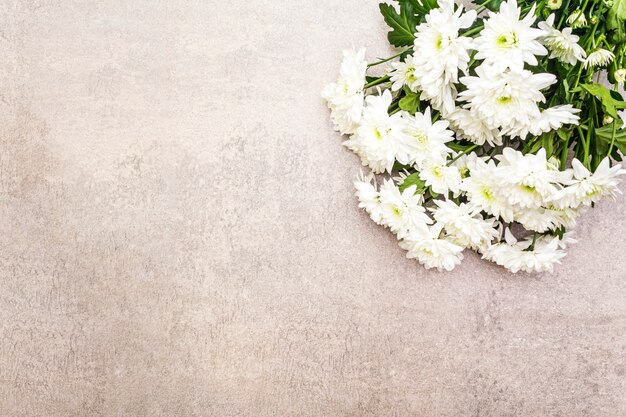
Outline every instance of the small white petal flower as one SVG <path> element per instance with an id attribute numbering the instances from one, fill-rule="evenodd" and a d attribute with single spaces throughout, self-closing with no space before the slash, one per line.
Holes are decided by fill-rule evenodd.
<path id="1" fill-rule="evenodd" d="M 399 146 L 400 140 L 406 123 L 399 112 L 389 116 L 388 109 L 393 99 L 389 90 L 385 90 L 381 96 L 370 95 L 366 97 L 366 105 L 360 125 L 355 133 L 343 144 L 361 157 L 363 165 L 370 167 L 374 173 L 391 172 Z"/>
<path id="2" fill-rule="evenodd" d="M 356 191 L 355 195 L 359 198 L 359 207 L 365 209 L 376 224 L 381 224 L 382 218 L 382 211 L 378 192 L 376 188 L 372 183 L 373 175 L 364 176 L 361 172 L 360 178 L 354 182 L 354 184 Z"/>
<path id="3" fill-rule="evenodd" d="M 458 169 L 455 165 L 447 166 L 444 161 L 443 163 L 435 161 L 426 161 L 421 168 L 420 177 L 435 193 L 442 194 L 446 194 L 450 191 L 454 194 L 459 194 L 462 179 Z"/>
<path id="4" fill-rule="evenodd" d="M 556 58 L 560 61 L 574 66 L 578 61 L 584 61 L 586 54 L 585 50 L 578 44 L 579 36 L 572 34 L 572 28 L 566 28 L 561 31 L 553 27 L 555 15 L 551 14 L 545 22 L 539 22 L 538 27 L 545 32 L 540 39 L 550 52 L 549 58 Z"/>
<path id="5" fill-rule="evenodd" d="M 577 159 L 572 160 L 573 174 L 573 179 L 565 182 L 567 186 L 553 195 L 549 200 L 555 207 L 564 208 L 576 208 L 582 205 L 588 206 L 599 200 L 600 197 L 607 196 L 614 197 L 621 192 L 618 187 L 620 181 L 618 176 L 626 174 L 626 170 L 622 169 L 620 164 L 610 167 L 609 157 L 605 157 L 601 162 L 593 174 Z"/>
<path id="6" fill-rule="evenodd" d="M 445 144 L 453 140 L 453 132 L 448 129 L 448 121 L 439 120 L 433 123 L 430 108 L 426 108 L 424 113 L 417 112 L 414 116 L 404 113 L 403 116 L 407 122 L 404 131 L 404 135 L 401 137 L 399 149 L 397 155 L 397 160 L 404 165 L 416 165 L 421 166 L 426 160 L 444 162 L 451 151 Z"/>
<path id="7" fill-rule="evenodd" d="M 501 187 L 497 173 L 497 168 L 493 160 L 487 162 L 475 156 L 475 154 L 470 154 L 468 161 L 468 167 L 470 171 L 470 175 L 462 180 L 461 190 L 465 191 L 471 205 L 480 209 L 496 217 L 501 217 L 504 221 L 509 222 L 513 221 L 513 207 L 501 193 Z"/>
<path id="8" fill-rule="evenodd" d="M 407 56 L 404 62 L 395 62 L 391 64 L 393 69 L 393 71 L 389 74 L 392 82 L 392 90 L 397 91 L 403 88 L 406 84 L 412 91 L 417 92 L 419 87 L 419 83 L 415 73 L 415 64 L 412 56 Z"/>
<path id="9" fill-rule="evenodd" d="M 397 234 L 400 239 L 408 234 L 427 233 L 427 224 L 431 224 L 432 220 L 428 217 L 422 204 L 422 196 L 415 193 L 417 186 L 413 185 L 401 192 L 392 180 L 386 180 L 380 188 L 379 193 L 381 216 L 381 223 L 389 228 L 392 232 Z"/>
<path id="10" fill-rule="evenodd" d="M 361 48 L 359 51 L 347 50 L 343 52 L 344 58 L 341 67 L 339 80 L 325 87 L 322 93 L 322 97 L 327 100 L 327 104 L 331 111 L 331 117 L 336 130 L 344 134 L 350 134 L 354 133 L 361 118 L 364 99 L 364 93 L 363 89 L 365 82 L 367 63 L 365 60 L 365 48 Z"/>
<path id="11" fill-rule="evenodd" d="M 497 169 L 496 174 L 502 187 L 502 193 L 511 205 L 523 208 L 540 208 L 544 202 L 557 192 L 561 183 L 568 181 L 570 177 L 568 172 L 560 171 L 547 161 L 545 149 L 540 149 L 537 154 L 524 154 L 511 148 L 504 148 L 502 154 L 496 157 L 500 162 Z"/>
<path id="12" fill-rule="evenodd" d="M 462 77 L 461 82 L 467 86 L 466 90 L 459 94 L 459 99 L 468 103 L 464 106 L 478 117 L 491 129 L 500 129 L 503 135 L 524 137 L 532 127 L 532 123 L 541 118 L 541 113 L 538 107 L 537 102 L 544 102 L 545 98 L 541 91 L 557 81 L 553 74 L 545 73 L 535 74 L 526 70 L 498 72 L 494 68 L 482 65 L 476 69 L 477 76 Z"/>
<path id="13" fill-rule="evenodd" d="M 472 38 L 459 36 L 459 30 L 470 27 L 476 18 L 476 11 L 469 11 L 463 14 L 463 6 L 458 6 L 455 11 L 455 4 L 453 0 L 439 0 L 439 8 L 431 10 L 425 18 L 425 22 L 419 25 L 416 30 L 414 45 L 414 55 L 415 75 L 421 91 L 421 99 L 431 101 L 432 106 L 438 110 L 452 111 L 454 107 L 454 101 L 457 92 L 454 83 L 458 82 L 458 72 L 467 73 L 470 59 L 469 51 L 472 47 L 473 42 Z"/>
<path id="14" fill-rule="evenodd" d="M 466 139 L 478 145 L 483 145 L 486 141 L 490 146 L 502 145 L 502 137 L 497 129 L 492 129 L 484 123 L 482 119 L 468 110 L 456 107 L 454 111 L 446 115 L 446 119 L 450 121 L 451 129 L 455 131 L 460 139 Z"/>
<path id="15" fill-rule="evenodd" d="M 598 49 L 591 53 L 590 53 L 584 62 L 584 69 L 590 66 L 596 68 L 607 66 L 608 64 L 612 62 L 615 56 L 612 52 L 605 49 Z"/>
<path id="16" fill-rule="evenodd" d="M 539 118 L 535 120 L 531 123 L 529 131 L 534 135 L 538 136 L 544 133 L 559 129 L 561 126 L 568 124 L 578 125 L 580 119 L 577 114 L 582 110 L 575 108 L 569 104 L 566 105 L 560 105 L 549 108 L 542 111 Z"/>
<path id="17" fill-rule="evenodd" d="M 555 265 L 560 264 L 560 260 L 567 255 L 559 246 L 560 241 L 558 237 L 542 236 L 535 240 L 534 248 L 530 249 L 533 243 L 532 239 L 528 239 L 518 242 L 508 229 L 505 231 L 506 241 L 490 246 L 483 254 L 483 258 L 490 260 L 508 269 L 514 273 L 521 271 L 530 273 L 537 272 L 548 272 L 552 273 Z"/>
<path id="18" fill-rule="evenodd" d="M 436 268 L 440 271 L 444 270 L 451 271 L 460 263 L 463 258 L 463 247 L 455 244 L 445 238 L 441 238 L 442 225 L 434 225 L 427 233 L 418 235 L 410 235 L 406 237 L 400 242 L 400 246 L 407 251 L 407 258 L 412 258 L 416 259 L 428 269 Z"/>
<path id="19" fill-rule="evenodd" d="M 547 51 L 537 39 L 544 34 L 541 30 L 532 27 L 535 20 L 535 4 L 523 19 L 519 20 L 521 11 L 518 7 L 516 0 L 509 0 L 501 3 L 499 13 L 490 12 L 484 23 L 484 27 L 476 41 L 477 59 L 484 59 L 486 64 L 491 65 L 498 71 L 503 71 L 507 68 L 521 70 L 526 62 L 531 65 L 537 65 L 536 56 L 547 55 Z"/>
<path id="20" fill-rule="evenodd" d="M 483 219 L 478 209 L 466 203 L 457 204 L 449 200 L 435 200 L 437 208 L 433 210 L 434 217 L 438 224 L 443 225 L 451 241 L 461 246 L 469 248 L 478 248 L 490 243 L 493 239 L 499 236 L 499 232 L 495 229 L 495 219 Z"/>

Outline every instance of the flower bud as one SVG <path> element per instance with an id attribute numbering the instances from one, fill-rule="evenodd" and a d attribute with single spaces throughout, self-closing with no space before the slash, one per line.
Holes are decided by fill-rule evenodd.
<path id="1" fill-rule="evenodd" d="M 612 8 L 614 4 L 613 0 L 605 0 L 604 3 L 608 9 Z"/>
<path id="2" fill-rule="evenodd" d="M 626 69 L 622 68 L 621 68 L 617 70 L 616 70 L 614 74 L 615 80 L 617 84 L 624 84 L 626 81 Z"/>
<path id="3" fill-rule="evenodd" d="M 571 13 L 569 17 L 567 18 L 567 22 L 573 29 L 580 28 L 587 26 L 587 20 L 583 11 L 578 9 Z"/>
<path id="4" fill-rule="evenodd" d="M 554 10 L 558 10 L 562 5 L 562 0 L 548 0 L 547 4 L 549 9 Z"/>
<path id="5" fill-rule="evenodd" d="M 599 20 L 597 16 L 592 16 L 590 19 L 590 24 L 594 25 L 598 23 Z"/>
<path id="6" fill-rule="evenodd" d="M 613 122 L 615 120 L 609 115 L 605 115 L 603 118 L 603 125 L 607 125 Z"/>

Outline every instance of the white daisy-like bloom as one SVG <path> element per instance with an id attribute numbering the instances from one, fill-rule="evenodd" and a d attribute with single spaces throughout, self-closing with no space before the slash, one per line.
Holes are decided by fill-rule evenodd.
<path id="1" fill-rule="evenodd" d="M 456 96 L 456 90 L 453 84 L 457 82 L 459 70 L 467 74 L 470 58 L 468 50 L 472 49 L 473 40 L 469 37 L 459 36 L 459 30 L 471 27 L 476 18 L 476 11 L 471 10 L 463 14 L 463 6 L 458 6 L 455 11 L 455 4 L 453 0 L 439 0 L 439 8 L 431 10 L 425 18 L 425 22 L 417 26 L 414 44 L 414 55 L 415 75 L 422 92 L 421 99 L 430 100 L 433 107 L 439 110 L 452 111 L 454 107 L 454 100 Z"/>
<path id="2" fill-rule="evenodd" d="M 539 118 L 531 123 L 529 131 L 533 135 L 538 136 L 544 133 L 559 129 L 561 126 L 568 124 L 578 125 L 581 118 L 577 115 L 581 110 L 572 106 L 570 103 L 566 105 L 559 105 L 543 110 Z M 521 131 L 520 134 L 525 132 Z"/>
<path id="3" fill-rule="evenodd" d="M 541 233 L 556 229 L 561 226 L 562 212 L 557 210 L 553 210 L 542 207 L 535 208 L 526 208 L 516 211 L 514 215 L 515 221 L 521 224 L 525 229 Z"/>
<path id="4" fill-rule="evenodd" d="M 532 243 L 532 238 L 519 241 L 513 236 L 509 229 L 505 230 L 505 241 L 491 246 L 483 253 L 483 258 L 494 262 L 506 268 L 514 273 L 521 271 L 530 273 L 537 272 L 548 272 L 552 273 L 555 265 L 561 263 L 560 260 L 567 255 L 559 246 L 560 241 L 559 237 L 545 236 L 538 237 L 535 242 L 534 248 L 530 250 Z"/>
<path id="5" fill-rule="evenodd" d="M 360 177 L 353 182 L 356 190 L 355 194 L 359 201 L 359 207 L 365 210 L 376 224 L 381 224 L 382 218 L 382 213 L 378 190 L 376 188 L 372 183 L 373 178 L 372 174 L 365 176 L 361 173 Z"/>
<path id="6" fill-rule="evenodd" d="M 482 159 L 475 156 L 475 154 L 470 154 L 468 161 L 468 167 L 471 174 L 462 180 L 461 190 L 466 192 L 470 204 L 496 217 L 501 217 L 504 221 L 509 222 L 513 221 L 514 215 L 514 209 L 505 197 L 502 196 L 500 188 L 499 177 L 496 170 L 497 168 L 493 160 L 486 162 Z"/>
<path id="7" fill-rule="evenodd" d="M 606 66 L 612 62 L 615 56 L 612 52 L 601 48 L 596 50 L 588 55 L 584 62 L 584 68 L 590 67 L 597 68 Z"/>
<path id="8" fill-rule="evenodd" d="M 444 270 L 451 271 L 462 261 L 464 248 L 441 236 L 443 227 L 437 224 L 429 228 L 428 234 L 410 235 L 400 241 L 400 247 L 407 250 L 407 258 L 417 259 L 427 269 L 435 268 L 440 271 Z"/>
<path id="9" fill-rule="evenodd" d="M 428 233 L 427 225 L 433 223 L 422 205 L 422 195 L 415 193 L 416 189 L 416 185 L 412 185 L 401 192 L 392 180 L 385 180 L 379 191 L 379 196 L 381 215 L 381 224 L 388 227 L 392 232 L 397 234 L 399 238 L 403 238 L 408 234 L 419 234 Z"/>
<path id="10" fill-rule="evenodd" d="M 389 73 L 392 84 L 392 91 L 400 91 L 405 85 L 408 86 L 411 91 L 417 92 L 419 88 L 419 83 L 415 75 L 415 64 L 412 56 L 407 56 L 404 62 L 393 62 L 391 65 L 394 70 Z"/>
<path id="11" fill-rule="evenodd" d="M 466 203 L 457 204 L 450 200 L 435 200 L 437 208 L 432 210 L 435 219 L 437 223 L 443 226 L 451 241 L 461 246 L 468 248 L 477 248 L 488 244 L 500 234 L 495 228 L 495 219 L 484 219 L 476 208 Z"/>
<path id="12" fill-rule="evenodd" d="M 335 83 L 330 84 L 325 87 L 322 93 L 322 97 L 327 100 L 327 104 L 331 111 L 331 116 L 335 129 L 343 134 L 350 134 L 354 133 L 361 118 L 364 100 L 364 89 L 367 66 L 365 59 L 365 47 L 357 51 L 353 50 L 347 50 L 343 52 L 344 59 L 341 65 L 339 80 Z"/>
<path id="13" fill-rule="evenodd" d="M 568 171 L 560 171 L 547 161 L 545 149 L 541 148 L 537 154 L 525 154 L 508 147 L 503 149 L 502 154 L 496 157 L 500 162 L 496 170 L 498 181 L 501 186 L 501 192 L 511 205 L 523 208 L 540 208 L 544 202 L 559 190 L 557 186 L 569 180 L 570 176 Z"/>
<path id="14" fill-rule="evenodd" d="M 397 154 L 397 159 L 401 164 L 408 165 L 416 165 L 421 166 L 427 160 L 444 162 L 451 151 L 445 144 L 453 140 L 453 132 L 448 130 L 449 122 L 442 120 L 438 120 L 433 123 L 430 108 L 426 108 L 423 113 L 417 112 L 412 116 L 407 113 L 403 113 L 403 116 L 407 121 Z"/>
<path id="15" fill-rule="evenodd" d="M 492 67 L 482 65 L 476 69 L 477 76 L 470 76 L 462 77 L 460 81 L 467 86 L 467 89 L 459 94 L 459 100 L 467 102 L 464 106 L 483 121 L 489 129 L 501 129 L 501 134 L 506 135 L 524 137 L 532 127 L 532 123 L 542 117 L 537 102 L 544 102 L 545 98 L 541 91 L 550 85 L 556 82 L 556 77 L 549 73 L 541 73 L 535 74 L 526 70 L 498 72 Z"/>
<path id="16" fill-rule="evenodd" d="M 436 193 L 441 194 L 446 194 L 451 191 L 455 195 L 459 193 L 462 180 L 459 170 L 455 165 L 448 166 L 445 162 L 431 161 L 425 161 L 422 166 L 419 175 L 422 180 Z"/>
<path id="17" fill-rule="evenodd" d="M 553 27 L 555 15 L 551 14 L 545 22 L 541 22 L 537 25 L 544 33 L 540 39 L 550 52 L 549 59 L 556 58 L 562 62 L 574 65 L 579 61 L 584 61 L 586 54 L 585 50 L 578 44 L 579 36 L 572 34 L 572 28 L 566 28 L 561 31 Z"/>
<path id="18" fill-rule="evenodd" d="M 450 122 L 451 129 L 457 133 L 457 137 L 461 139 L 466 139 L 478 145 L 483 145 L 485 142 L 492 146 L 502 145 L 502 137 L 498 129 L 493 129 L 486 125 L 481 118 L 473 114 L 467 109 L 456 107 L 453 112 L 446 115 L 446 119 Z"/>
<path id="19" fill-rule="evenodd" d="M 484 23 L 485 27 L 476 39 L 477 59 L 484 59 L 486 63 L 495 67 L 496 71 L 500 72 L 508 68 L 515 70 L 521 70 L 526 62 L 531 65 L 538 65 L 537 56 L 547 55 L 547 50 L 538 40 L 543 34 L 542 30 L 531 27 L 535 20 L 535 4 L 523 19 L 519 20 L 521 11 L 518 7 L 516 0 L 510 0 L 501 3 L 499 13 L 490 12 Z"/>
<path id="20" fill-rule="evenodd" d="M 362 158 L 363 165 L 370 167 L 374 173 L 391 172 L 395 160 L 403 130 L 406 124 L 400 113 L 389 115 L 388 108 L 393 100 L 389 90 L 385 90 L 381 95 L 370 95 L 365 98 L 366 103 L 360 125 L 355 133 L 343 144 Z"/>
<path id="21" fill-rule="evenodd" d="M 593 174 L 577 159 L 572 160 L 572 166 L 573 178 L 565 183 L 566 187 L 560 190 L 549 199 L 550 203 L 559 208 L 576 208 L 582 205 L 589 206 L 604 196 L 614 197 L 621 192 L 618 187 L 620 181 L 619 176 L 626 174 L 626 170 L 622 169 L 621 164 L 610 166 L 609 158 L 605 157 L 601 162 Z"/>
<path id="22" fill-rule="evenodd" d="M 583 11 L 582 11 L 578 9 L 573 12 L 569 15 L 567 19 L 567 23 L 574 29 L 576 29 L 584 27 L 588 25 L 587 19 Z"/>

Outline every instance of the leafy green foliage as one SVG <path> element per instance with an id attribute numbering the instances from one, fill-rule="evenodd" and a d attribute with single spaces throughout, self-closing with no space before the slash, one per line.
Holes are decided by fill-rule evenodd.
<path id="1" fill-rule="evenodd" d="M 579 88 L 589 93 L 595 97 L 601 102 L 604 112 L 614 118 L 617 118 L 617 109 L 626 109 L 626 103 L 621 99 L 621 95 L 617 92 L 609 89 L 599 84 L 580 84 L 575 91 L 580 91 Z"/>
<path id="2" fill-rule="evenodd" d="M 399 101 L 399 108 L 410 113 L 410 114 L 414 114 L 419 108 L 420 100 L 418 94 L 413 92 L 409 89 L 405 88 L 406 95 Z"/>
<path id="3" fill-rule="evenodd" d="M 421 16 L 425 16 L 429 11 L 438 7 L 437 0 L 410 0 L 408 1 L 412 6 L 417 15 Z M 403 1 L 399 1 L 400 4 Z"/>
<path id="4" fill-rule="evenodd" d="M 412 4 L 409 0 L 400 0 L 400 13 L 391 5 L 383 3 L 379 4 L 379 7 L 385 21 L 392 29 L 388 34 L 388 39 L 391 44 L 397 47 L 413 45 L 413 42 L 415 38 L 414 34 L 416 30 L 417 22 Z"/>
<path id="5" fill-rule="evenodd" d="M 596 144 L 599 152 L 606 155 L 612 143 L 613 143 L 613 150 L 619 149 L 621 153 L 626 155 L 626 129 L 621 129 L 620 126 L 616 125 L 617 121 L 611 123 L 595 130 L 597 140 Z"/>
<path id="6" fill-rule="evenodd" d="M 404 180 L 399 186 L 400 191 L 402 192 L 406 189 L 413 185 L 416 185 L 416 194 L 423 194 L 426 190 L 426 185 L 424 181 L 419 178 L 419 173 L 412 173 L 404 179 Z"/>

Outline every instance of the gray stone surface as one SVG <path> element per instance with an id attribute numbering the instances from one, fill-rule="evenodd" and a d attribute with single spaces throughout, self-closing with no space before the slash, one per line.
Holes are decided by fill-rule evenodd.
<path id="1" fill-rule="evenodd" d="M 454 273 L 428 272 L 404 256 L 391 235 L 373 224 L 357 208 L 350 182 L 360 167 L 357 158 L 341 147 L 318 92 L 336 75 L 342 47 L 367 45 L 370 58 L 387 55 L 383 24 L 374 1 L 297 1 L 3 0 L 0 5 L 0 416 L 524 416 L 626 416 L 626 279 L 624 197 L 604 202 L 581 220 L 578 230 L 581 241 L 552 276 L 511 275 L 471 254 Z"/>

